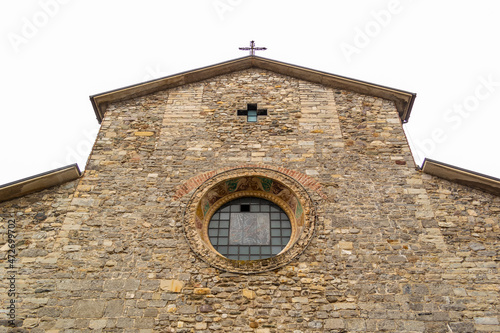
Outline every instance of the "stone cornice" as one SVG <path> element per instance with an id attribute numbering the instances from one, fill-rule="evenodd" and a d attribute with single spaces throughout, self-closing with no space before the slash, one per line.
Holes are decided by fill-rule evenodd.
<path id="1" fill-rule="evenodd" d="M 422 172 L 429 174 L 454 182 L 483 190 L 496 195 L 500 195 L 500 179 L 474 172 L 430 159 L 425 159 L 422 168 Z"/>
<path id="2" fill-rule="evenodd" d="M 77 164 L 73 164 L 60 168 L 56 169 L 6 184 L 0 186 L 0 202 L 23 196 L 27 194 L 45 189 L 62 184 L 66 182 L 74 180 L 80 177 L 81 173 Z"/>

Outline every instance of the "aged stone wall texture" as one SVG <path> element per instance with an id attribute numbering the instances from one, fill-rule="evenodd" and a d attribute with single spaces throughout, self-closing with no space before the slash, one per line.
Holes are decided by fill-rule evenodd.
<path id="1" fill-rule="evenodd" d="M 417 172 L 393 102 L 307 82 L 253 68 L 110 105 L 83 177 L 75 182 L 0 204 L 1 220 L 15 219 L 18 233 L 17 322 L 19 332 L 257 332 L 500 332 L 499 234 L 500 198 L 486 193 Z M 195 190 L 207 180 L 225 170 L 251 166 L 278 170 L 302 183 L 316 205 L 316 230 L 306 250 L 287 265 L 272 271 L 248 275 L 219 271 L 195 255 L 183 234 L 184 209 Z M 235 111 L 246 109 L 249 103 L 269 112 L 253 124 Z M 2 309 L 8 309 L 7 281 L 1 281 Z M 8 332 L 7 312 L 3 311 L 0 332 Z M 7 232 L 2 223 L 2 245 Z M 0 254 L 6 256 L 5 245 Z"/>

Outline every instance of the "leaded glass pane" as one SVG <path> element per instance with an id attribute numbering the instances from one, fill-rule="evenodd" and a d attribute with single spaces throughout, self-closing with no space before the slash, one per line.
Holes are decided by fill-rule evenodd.
<path id="1" fill-rule="evenodd" d="M 211 243 L 218 252 L 229 259 L 240 260 L 255 260 L 268 258 L 278 254 L 286 246 L 290 239 L 291 233 L 291 224 L 286 214 L 275 204 L 264 199 L 246 197 L 234 200 L 224 205 L 213 215 L 209 224 L 208 235 Z"/>
<path id="2" fill-rule="evenodd" d="M 281 226 L 281 225 L 280 221 L 271 221 L 271 228 L 280 228 Z"/>

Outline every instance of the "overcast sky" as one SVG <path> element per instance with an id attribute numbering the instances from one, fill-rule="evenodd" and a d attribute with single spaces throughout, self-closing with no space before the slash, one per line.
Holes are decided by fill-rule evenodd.
<path id="1" fill-rule="evenodd" d="M 257 46 L 268 47 L 259 56 L 417 93 L 417 98 L 408 124 L 404 125 L 416 162 L 420 166 L 425 157 L 500 178 L 499 136 L 500 112 L 500 48 L 498 44 L 500 2 L 493 0 L 457 1 L 395 0 L 325 1 L 213 0 L 181 1 L 154 0 L 128 1 L 25 0 L 0 2 L 1 51 L 0 78 L 2 101 L 0 111 L 0 185 L 75 162 L 83 170 L 99 127 L 89 99 L 91 95 L 152 79 L 218 63 L 247 55 L 237 49 L 255 39 Z"/>

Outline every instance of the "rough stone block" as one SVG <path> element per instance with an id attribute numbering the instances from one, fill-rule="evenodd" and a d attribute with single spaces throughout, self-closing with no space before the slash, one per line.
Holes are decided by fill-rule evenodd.
<path id="1" fill-rule="evenodd" d="M 352 318 L 350 319 L 346 319 L 347 324 L 347 328 L 352 331 L 364 331 L 366 330 L 366 326 L 365 319 L 356 319 Z"/>
<path id="2" fill-rule="evenodd" d="M 245 298 L 250 299 L 255 299 L 256 295 L 257 294 L 253 291 L 248 289 L 243 289 L 242 293 Z"/>
<path id="3" fill-rule="evenodd" d="M 477 317 L 475 318 L 474 319 L 475 323 L 481 325 L 499 325 L 499 321 L 497 317 Z"/>
<path id="4" fill-rule="evenodd" d="M 192 314 L 196 313 L 196 306 L 192 305 L 183 305 L 179 307 L 178 306 L 177 312 L 181 314 Z"/>
<path id="5" fill-rule="evenodd" d="M 107 323 L 107 319 L 101 319 L 97 320 L 90 320 L 89 328 L 96 330 L 102 329 L 106 327 Z"/>
<path id="6" fill-rule="evenodd" d="M 106 303 L 105 301 L 97 300 L 77 300 L 73 306 L 71 310 L 71 318 L 100 318 L 103 316 Z"/>
<path id="7" fill-rule="evenodd" d="M 199 323 L 196 323 L 195 325 L 195 329 L 198 330 L 206 330 L 207 328 L 207 323 L 203 322 Z"/>
<path id="8" fill-rule="evenodd" d="M 207 295 L 211 293 L 210 288 L 194 288 L 194 289 L 193 293 L 197 295 Z"/>
<path id="9" fill-rule="evenodd" d="M 339 318 L 336 318 L 332 319 L 326 319 L 325 322 L 324 329 L 344 329 L 345 327 L 344 320 Z"/>
<path id="10" fill-rule="evenodd" d="M 124 301 L 122 300 L 117 299 L 115 300 L 111 300 L 107 301 L 106 307 L 105 310 L 105 317 L 120 317 L 123 315 Z"/>
<path id="11" fill-rule="evenodd" d="M 121 317 L 123 318 L 118 318 L 116 322 L 116 327 L 118 328 L 129 329 L 132 327 L 134 327 L 134 324 L 135 320 L 131 318 L 125 318 Z"/>
<path id="12" fill-rule="evenodd" d="M 154 318 L 148 317 L 150 318 L 138 318 L 135 320 L 135 324 L 134 327 L 142 329 L 150 329 L 154 328 Z"/>
<path id="13" fill-rule="evenodd" d="M 300 303 L 307 304 L 309 301 L 310 300 L 306 297 L 294 297 L 293 299 L 292 297 L 292 302 L 295 303 Z"/>
<path id="14" fill-rule="evenodd" d="M 352 250 L 353 248 L 353 243 L 351 242 L 343 241 L 339 241 L 337 245 L 338 245 L 338 248 L 346 250 Z"/>
<path id="15" fill-rule="evenodd" d="M 184 287 L 184 282 L 179 280 L 160 280 L 160 289 L 164 291 L 174 292 L 175 293 L 179 293 L 181 292 L 183 287 Z"/>

